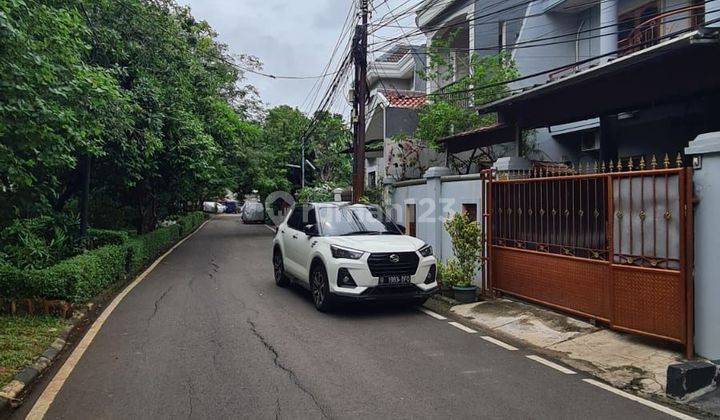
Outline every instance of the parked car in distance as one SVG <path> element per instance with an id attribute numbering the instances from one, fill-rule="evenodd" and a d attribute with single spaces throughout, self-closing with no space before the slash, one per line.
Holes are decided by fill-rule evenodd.
<path id="1" fill-rule="evenodd" d="M 316 309 L 326 311 L 335 303 L 343 300 L 362 301 L 396 300 L 420 305 L 439 289 L 436 280 L 436 260 L 431 246 L 419 239 L 404 234 L 404 228 L 388 218 L 380 208 L 366 205 L 353 205 L 345 203 L 311 203 L 294 207 L 284 222 L 279 225 L 273 241 L 273 263 L 275 283 L 283 287 L 294 281 L 311 291 Z"/>
<path id="2" fill-rule="evenodd" d="M 203 205 L 203 211 L 209 213 L 219 213 L 217 214 L 224 213 L 226 210 L 226 206 L 220 203 L 216 202 L 204 202 Z"/>
<path id="3" fill-rule="evenodd" d="M 264 223 L 265 219 L 265 210 L 262 202 L 248 201 L 243 206 L 241 210 L 241 218 L 244 223 Z"/>

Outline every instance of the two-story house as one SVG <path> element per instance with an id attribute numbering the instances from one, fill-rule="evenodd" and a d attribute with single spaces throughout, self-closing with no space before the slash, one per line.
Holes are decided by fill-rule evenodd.
<path id="1" fill-rule="evenodd" d="M 502 49 L 510 51 L 522 79 L 509 85 L 514 97 L 503 102 L 506 108 L 521 95 L 520 91 L 554 83 L 599 67 L 621 71 L 633 71 L 620 69 L 619 59 L 631 55 L 641 61 L 657 53 L 658 47 L 703 26 L 705 22 L 716 25 L 719 16 L 717 2 L 696 0 L 539 0 L 531 2 L 510 2 L 472 1 L 436 2 L 428 0 L 426 8 L 418 10 L 417 24 L 428 34 L 428 44 L 432 46 L 432 39 L 459 26 L 461 38 L 453 41 L 458 45 L 467 43 L 467 51 L 480 55 Z M 704 93 L 690 101 L 685 100 L 656 102 L 653 106 L 620 112 L 608 112 L 609 106 L 585 113 L 593 117 L 575 120 L 571 118 L 547 119 L 549 123 L 559 121 L 563 123 L 538 126 L 541 122 L 517 125 L 508 120 L 478 133 L 461 133 L 448 139 L 447 145 L 455 153 L 481 146 L 507 142 L 519 142 L 521 131 L 532 134 L 533 146 L 543 160 L 581 163 L 599 159 L 605 160 L 652 154 L 660 155 L 679 152 L 697 134 L 708 130 L 711 124 L 707 105 L 714 100 Z M 671 67 L 659 65 L 650 70 L 645 79 L 666 72 L 654 93 L 669 92 L 662 97 L 668 99 L 672 90 L 667 84 L 677 83 Z M 613 95 L 624 93 L 621 85 L 607 87 L 602 93 L 611 102 Z M 574 97 L 569 94 L 564 97 L 568 103 L 580 100 L 589 105 L 601 97 Z M 703 69 L 703 62 L 684 62 L 686 68 Z M 521 118 L 518 110 L 500 113 L 501 117 Z M 498 107 L 489 107 L 482 112 L 498 112 Z M 457 65 L 455 71 L 461 76 L 464 67 Z M 681 94 L 692 97 L 691 91 Z M 463 54 L 459 48 L 454 54 Z"/>
<path id="2" fill-rule="evenodd" d="M 395 165 L 391 156 L 397 153 L 397 145 L 395 141 L 399 136 L 412 136 L 418 123 L 417 110 L 426 102 L 426 82 L 421 76 L 424 66 L 424 46 L 400 44 L 392 46 L 387 52 L 368 64 L 368 84 L 370 93 L 366 126 L 366 186 L 378 186 L 386 176 L 393 176 L 398 179 L 408 176 L 414 177 L 422 175 L 418 173 L 405 173 L 406 169 Z M 422 151 L 422 159 L 427 160 L 437 155 L 429 151 Z"/>

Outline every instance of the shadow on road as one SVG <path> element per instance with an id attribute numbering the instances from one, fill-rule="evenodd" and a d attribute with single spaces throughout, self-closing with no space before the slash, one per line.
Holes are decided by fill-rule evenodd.
<path id="1" fill-rule="evenodd" d="M 338 319 L 359 319 L 386 318 L 392 316 L 405 316 L 409 314 L 414 314 L 417 312 L 416 307 L 401 301 L 396 302 L 345 302 L 337 303 L 333 309 L 324 315 Z M 308 290 L 297 284 L 293 284 L 285 290 L 306 302 L 309 308 L 314 309 L 312 295 Z"/>

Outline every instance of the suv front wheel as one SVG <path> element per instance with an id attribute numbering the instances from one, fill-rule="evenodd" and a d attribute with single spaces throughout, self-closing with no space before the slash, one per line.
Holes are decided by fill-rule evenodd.
<path id="1" fill-rule="evenodd" d="M 289 284 L 289 280 L 286 274 L 285 274 L 282 254 L 280 250 L 276 250 L 273 255 L 273 262 L 274 278 L 277 285 L 281 287 L 285 287 Z"/>
<path id="2" fill-rule="evenodd" d="M 316 309 L 322 312 L 328 311 L 332 305 L 332 296 L 329 290 L 329 286 L 328 279 L 325 267 L 321 264 L 316 264 L 311 271 L 311 279 L 310 283 L 313 299 Z"/>

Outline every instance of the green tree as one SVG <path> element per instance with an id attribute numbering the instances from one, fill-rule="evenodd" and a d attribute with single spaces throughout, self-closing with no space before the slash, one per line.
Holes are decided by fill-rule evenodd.
<path id="1" fill-rule="evenodd" d="M 502 51 L 497 54 L 481 56 L 472 53 L 469 62 L 470 73 L 454 83 L 455 68 L 450 57 L 450 45 L 454 36 L 450 34 L 447 38 L 435 40 L 428 49 L 430 64 L 422 77 L 441 88 L 429 95 L 428 102 L 420 111 L 415 136 L 427 142 L 432 147 L 439 148 L 438 140 L 449 135 L 475 128 L 488 126 L 497 123 L 497 115 L 489 114 L 479 116 L 475 110 L 477 106 L 503 98 L 509 94 L 507 82 L 516 78 L 519 74 L 510 54 L 506 51 Z M 504 153 L 504 149 L 486 147 L 475 151 L 467 165 L 467 170 L 475 160 L 492 161 Z"/>

